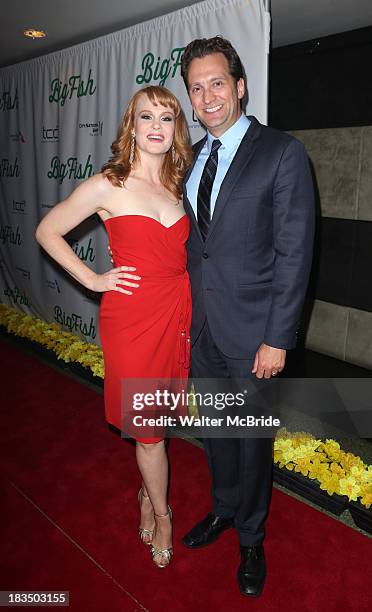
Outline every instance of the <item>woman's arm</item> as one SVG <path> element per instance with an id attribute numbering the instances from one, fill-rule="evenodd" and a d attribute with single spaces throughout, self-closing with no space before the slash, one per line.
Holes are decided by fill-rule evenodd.
<path id="1" fill-rule="evenodd" d="M 97 274 L 81 261 L 63 237 L 91 215 L 105 208 L 105 203 L 109 198 L 112 187 L 110 183 L 101 173 L 88 179 L 76 188 L 70 196 L 56 206 L 45 216 L 36 229 L 36 239 L 52 258 L 56 261 L 74 278 L 91 290 L 99 292 L 113 290 L 132 295 L 132 291 L 123 289 L 119 284 L 129 287 L 138 287 L 138 283 L 132 282 L 141 278 L 127 272 L 134 272 L 136 268 L 124 266 L 114 268 L 103 274 Z"/>

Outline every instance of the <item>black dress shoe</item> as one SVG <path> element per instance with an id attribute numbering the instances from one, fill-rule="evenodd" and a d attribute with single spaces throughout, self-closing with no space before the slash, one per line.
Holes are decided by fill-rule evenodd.
<path id="1" fill-rule="evenodd" d="M 209 513 L 204 520 L 194 526 L 184 537 L 182 541 L 188 548 L 198 548 L 206 546 L 216 541 L 223 531 L 233 526 L 234 522 L 234 518 L 225 518 L 216 516 L 212 513 Z"/>
<path id="2" fill-rule="evenodd" d="M 237 575 L 240 592 L 244 595 L 253 597 L 257 597 L 261 594 L 264 584 L 266 573 L 266 567 L 263 546 L 264 545 L 260 544 L 252 547 L 241 547 L 241 561 Z"/>

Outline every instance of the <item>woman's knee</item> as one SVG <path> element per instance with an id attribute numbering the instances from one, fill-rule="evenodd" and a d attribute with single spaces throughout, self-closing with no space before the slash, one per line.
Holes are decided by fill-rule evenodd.
<path id="1" fill-rule="evenodd" d="M 158 452 L 163 448 L 164 448 L 164 440 L 160 440 L 160 441 L 152 443 L 146 443 L 139 441 L 136 442 L 137 446 L 140 450 L 149 454 L 153 453 Z"/>

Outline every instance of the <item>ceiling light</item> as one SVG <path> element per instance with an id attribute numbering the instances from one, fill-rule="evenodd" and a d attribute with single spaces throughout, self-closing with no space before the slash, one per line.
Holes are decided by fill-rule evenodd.
<path id="1" fill-rule="evenodd" d="M 31 28 L 29 29 L 24 30 L 23 34 L 27 37 L 33 38 L 33 39 L 37 38 L 41 38 L 46 37 L 46 32 L 44 31 Z"/>

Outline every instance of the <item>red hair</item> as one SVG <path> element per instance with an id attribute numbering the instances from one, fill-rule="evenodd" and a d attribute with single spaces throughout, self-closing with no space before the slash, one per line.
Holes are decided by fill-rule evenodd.
<path id="1" fill-rule="evenodd" d="M 158 104 L 171 109 L 175 116 L 175 128 L 173 144 L 174 154 L 170 148 L 165 155 L 160 172 L 160 180 L 164 187 L 168 190 L 179 200 L 182 196 L 182 184 L 185 173 L 192 160 L 192 152 L 188 128 L 185 117 L 178 100 L 168 89 L 160 86 L 147 86 L 134 94 L 129 103 L 119 126 L 116 140 L 111 145 L 112 156 L 102 168 L 102 172 L 114 186 L 122 186 L 129 175 L 133 166 L 129 163 L 132 135 L 137 104 L 139 97 L 145 94 L 154 105 Z M 135 147 L 133 168 L 139 160 L 138 153 Z"/>

